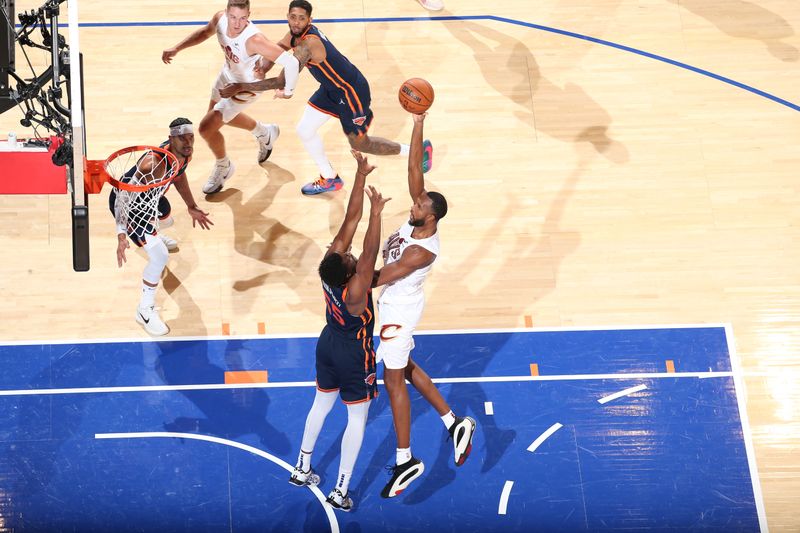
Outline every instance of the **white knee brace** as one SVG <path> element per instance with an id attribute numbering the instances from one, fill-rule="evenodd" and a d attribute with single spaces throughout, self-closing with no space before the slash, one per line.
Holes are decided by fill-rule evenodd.
<path id="1" fill-rule="evenodd" d="M 162 273 L 168 262 L 169 253 L 165 244 L 158 236 L 147 234 L 145 238 L 144 250 L 147 252 L 149 260 L 143 272 L 143 279 L 147 282 L 153 285 L 157 285 L 160 281 Z"/>

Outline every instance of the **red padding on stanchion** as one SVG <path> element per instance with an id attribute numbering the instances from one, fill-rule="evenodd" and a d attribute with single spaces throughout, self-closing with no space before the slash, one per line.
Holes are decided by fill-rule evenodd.
<path id="1" fill-rule="evenodd" d="M 56 137 L 50 137 L 51 143 L 49 149 L 37 147 L 25 148 L 21 139 L 14 150 L 0 150 L 0 194 L 63 194 L 67 193 L 66 167 L 55 165 L 52 161 L 52 155 L 61 143 L 61 139 Z"/>

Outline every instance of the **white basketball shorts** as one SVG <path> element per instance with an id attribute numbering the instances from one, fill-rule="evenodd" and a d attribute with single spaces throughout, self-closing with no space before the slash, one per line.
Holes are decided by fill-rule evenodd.
<path id="1" fill-rule="evenodd" d="M 403 369 L 407 366 L 410 354 L 415 345 L 413 334 L 421 318 L 424 307 L 424 301 L 407 304 L 385 303 L 378 300 L 378 310 L 379 326 L 378 331 L 380 342 L 376 354 L 377 362 L 383 361 L 386 368 L 393 369 Z"/>

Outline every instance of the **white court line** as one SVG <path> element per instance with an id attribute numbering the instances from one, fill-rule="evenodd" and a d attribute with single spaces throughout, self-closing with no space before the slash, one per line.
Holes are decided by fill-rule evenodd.
<path id="1" fill-rule="evenodd" d="M 0 346 L 35 345 L 42 345 L 116 343 L 158 343 L 194 341 L 243 340 L 280 339 L 317 338 L 320 333 L 301 333 L 295 334 L 233 335 L 223 335 L 159 338 L 146 337 L 130 338 L 103 338 L 76 340 L 30 340 L 1 342 Z M 415 331 L 415 335 L 481 334 L 486 333 L 533 333 L 587 331 L 609 331 L 620 330 L 629 331 L 655 329 L 683 329 L 728 328 L 731 324 L 723 323 L 710 323 L 708 324 L 678 324 L 630 325 L 617 326 L 530 328 L 506 328 L 466 329 Z"/>
<path id="2" fill-rule="evenodd" d="M 604 397 L 597 400 L 599 404 L 604 404 L 619 398 L 647 389 L 647 386 L 643 384 L 637 386 L 626 389 L 623 390 Z"/>
<path id="3" fill-rule="evenodd" d="M 133 433 L 103 433 L 95 434 L 95 439 L 121 439 L 144 438 L 177 438 L 197 440 L 215 443 L 240 449 L 269 460 L 291 473 L 293 469 L 293 467 L 281 459 L 260 449 L 234 441 L 206 435 L 198 434 L 171 432 L 137 432 Z M 333 509 L 325 503 L 326 497 L 317 486 L 307 486 L 321 503 L 329 521 L 332 533 L 339 533 L 339 525 Z"/>
<path id="4" fill-rule="evenodd" d="M 488 402 L 485 402 L 485 411 L 486 415 L 490 415 L 490 416 L 494 414 L 493 408 L 493 404 L 494 403 L 486 401 Z"/>
<path id="5" fill-rule="evenodd" d="M 555 423 L 548 429 L 539 436 L 526 450 L 530 452 L 534 452 L 545 440 L 551 436 L 557 431 L 563 427 L 563 425 L 559 423 Z"/>
<path id="6" fill-rule="evenodd" d="M 227 384 L 222 383 L 210 384 L 163 385 L 147 386 L 122 386 L 100 387 L 33 389 L 0 390 L 0 396 L 60 395 L 68 394 L 108 393 L 209 390 L 313 387 L 317 384 L 313 381 L 302 381 L 300 382 L 282 382 Z M 523 382 L 530 381 L 562 381 L 651 379 L 732 377 L 734 372 L 668 373 L 594 374 L 587 374 L 540 376 L 510 376 L 455 378 L 433 378 L 433 382 L 439 384 Z M 378 380 L 378 384 L 384 384 L 383 380 Z"/>
<path id="7" fill-rule="evenodd" d="M 503 487 L 499 503 L 498 512 L 499 515 L 507 515 L 507 506 L 510 493 L 514 483 L 513 481 L 506 481 Z"/>
<path id="8" fill-rule="evenodd" d="M 753 443 L 753 438 L 746 407 L 747 393 L 739 359 L 737 353 L 731 326 L 725 326 L 726 336 L 734 378 L 735 396 L 737 401 L 746 452 L 757 513 L 759 520 L 760 529 L 762 533 L 769 533 L 768 525 L 759 475 Z"/>

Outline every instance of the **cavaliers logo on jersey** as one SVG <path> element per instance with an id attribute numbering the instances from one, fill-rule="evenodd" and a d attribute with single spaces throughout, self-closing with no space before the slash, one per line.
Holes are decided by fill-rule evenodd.
<path id="1" fill-rule="evenodd" d="M 367 119 L 367 117 L 365 116 L 361 116 L 359 117 L 353 118 L 352 121 L 355 125 L 360 126 L 358 127 L 363 126 Z"/>
<path id="2" fill-rule="evenodd" d="M 226 47 L 222 47 L 227 60 L 228 61 L 236 64 L 240 63 L 240 61 L 239 57 L 235 54 L 234 53 L 230 46 L 224 46 Z"/>
<path id="3" fill-rule="evenodd" d="M 406 240 L 400 236 L 399 231 L 395 231 L 387 240 L 383 253 L 383 257 L 385 264 L 387 261 L 391 262 L 395 261 L 400 257 L 402 245 L 406 243 Z"/>

